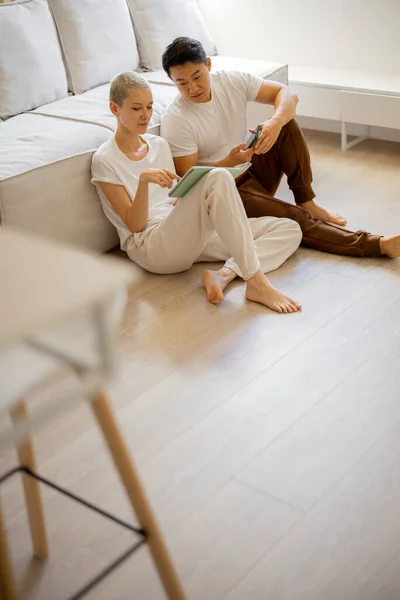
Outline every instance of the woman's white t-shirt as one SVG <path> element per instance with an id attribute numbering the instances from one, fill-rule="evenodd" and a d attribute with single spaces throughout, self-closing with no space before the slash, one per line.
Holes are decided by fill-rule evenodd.
<path id="1" fill-rule="evenodd" d="M 175 172 L 174 165 L 168 142 L 163 138 L 149 134 L 141 136 L 148 145 L 148 153 L 142 160 L 134 161 L 128 158 L 118 147 L 114 135 L 99 147 L 93 156 L 91 169 L 92 175 L 91 181 L 96 187 L 105 214 L 112 224 L 116 227 L 120 240 L 121 249 L 126 250 L 127 241 L 133 234 L 113 208 L 97 183 L 102 182 L 124 186 L 133 203 L 139 183 L 139 176 L 145 169 L 159 169 L 163 168 Z M 173 199 L 168 196 L 168 189 L 161 188 L 158 184 L 149 183 L 149 215 L 146 230 L 152 228 L 164 218 L 173 208 L 172 203 Z"/>
<path id="2" fill-rule="evenodd" d="M 198 153 L 198 164 L 212 164 L 226 157 L 233 147 L 243 142 L 248 135 L 246 115 L 247 103 L 256 99 L 263 81 L 260 77 L 247 73 L 235 71 L 222 71 L 211 74 L 211 98 L 209 102 L 203 103 L 193 103 L 179 94 L 167 108 L 161 119 L 161 135 L 168 140 L 173 157 L 182 157 Z"/>

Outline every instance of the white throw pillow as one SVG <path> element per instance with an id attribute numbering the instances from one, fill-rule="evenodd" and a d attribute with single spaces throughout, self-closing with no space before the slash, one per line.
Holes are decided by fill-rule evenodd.
<path id="1" fill-rule="evenodd" d="M 216 53 L 216 47 L 197 4 L 197 0 L 127 0 L 131 12 L 138 42 L 141 67 L 151 70 L 156 70 L 161 68 L 162 55 L 167 45 L 171 43 L 175 38 L 183 36 L 194 38 L 201 42 L 208 56 Z"/>
<path id="2" fill-rule="evenodd" d="M 128 8 L 125 0 L 49 0 L 52 7 L 55 20 L 64 54 L 67 70 L 69 89 L 76 94 L 108 82 L 117 74 L 122 71 L 135 70 L 138 65 L 138 54 L 134 32 Z"/>
<path id="3" fill-rule="evenodd" d="M 56 31 L 52 17 L 46 0 L 27 0 L 20 2 L 0 4 L 0 118 L 6 118 L 35 108 L 67 96 L 67 79 Z"/>

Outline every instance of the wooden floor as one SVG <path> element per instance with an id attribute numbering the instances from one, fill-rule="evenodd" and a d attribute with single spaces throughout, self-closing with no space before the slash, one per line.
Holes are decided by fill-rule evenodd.
<path id="1" fill-rule="evenodd" d="M 199 282 L 200 266 L 175 277 L 144 275 L 142 286 L 131 293 L 119 346 L 120 361 L 119 378 L 110 391 L 117 414 L 150 496 L 190 600 L 400 600 L 400 260 L 346 259 L 301 248 L 270 280 L 303 304 L 302 314 L 279 315 L 245 301 L 243 283 L 233 284 L 219 308 L 207 303 Z M 131 535 L 52 492 L 44 490 L 52 556 L 44 567 L 32 559 L 20 483 L 16 480 L 2 487 L 2 497 L 18 584 L 23 600 L 63 600 L 131 544 Z M 350 227 L 388 234 L 400 233 L 400 145 L 370 141 L 342 154 L 337 135 L 308 132 L 317 196 L 322 205 L 348 216 Z M 122 517 L 130 520 L 130 511 L 87 407 L 81 407 L 50 426 L 35 440 L 41 472 Z M 91 600 L 160 600 L 164 597 L 148 555 L 143 549 L 87 596 Z M 69 386 L 75 394 L 75 382 L 61 378 L 43 394 L 48 397 Z M 12 465 L 13 456 L 0 458 L 0 471 Z M 282 186 L 279 196 L 288 200 L 291 194 Z"/>

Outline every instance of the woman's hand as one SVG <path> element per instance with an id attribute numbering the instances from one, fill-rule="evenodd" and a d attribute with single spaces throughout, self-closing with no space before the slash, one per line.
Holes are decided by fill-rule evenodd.
<path id="1" fill-rule="evenodd" d="M 175 180 L 179 180 L 181 179 L 177 174 L 166 169 L 150 169 L 143 171 L 140 175 L 139 180 L 146 183 L 154 183 L 158 185 L 163 188 L 167 188 L 171 189 Z"/>

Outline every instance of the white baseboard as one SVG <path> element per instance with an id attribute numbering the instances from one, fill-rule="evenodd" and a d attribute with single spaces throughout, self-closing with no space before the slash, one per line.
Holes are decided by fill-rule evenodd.
<path id="1" fill-rule="evenodd" d="M 298 116 L 297 115 L 296 120 L 303 129 L 308 129 L 336 133 L 340 134 L 341 130 L 341 125 L 339 121 Z M 400 142 L 400 130 L 377 127 L 370 127 L 369 136 L 370 138 L 394 142 Z M 347 124 L 348 135 L 361 136 L 367 134 L 367 127 L 362 125 L 352 124 Z"/>

